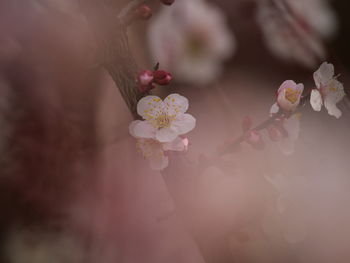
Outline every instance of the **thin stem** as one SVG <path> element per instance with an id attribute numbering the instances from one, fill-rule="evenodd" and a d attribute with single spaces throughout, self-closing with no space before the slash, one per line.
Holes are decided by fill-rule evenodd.
<path id="1" fill-rule="evenodd" d="M 282 117 L 286 114 L 281 110 L 280 111 L 262 122 L 256 126 L 250 129 L 251 130 L 260 131 L 268 127 L 281 117 Z M 224 155 L 233 151 L 243 142 L 245 141 L 245 133 L 239 137 L 232 142 L 230 143 L 217 153 L 220 155 Z M 310 97 L 311 91 L 310 89 L 301 100 L 298 108 L 301 108 Z"/>
<path id="2" fill-rule="evenodd" d="M 137 107 L 137 103 L 145 94 L 141 93 L 137 87 L 136 80 L 139 69 L 129 46 L 127 31 L 127 25 L 126 20 L 139 5 L 146 1 L 144 0 L 133 0 L 125 7 L 120 11 L 118 17 L 116 17 L 115 12 L 109 5 L 109 2 L 105 0 L 85 0 L 83 3 L 83 9 L 96 37 L 97 43 L 97 47 L 101 52 L 100 57 L 102 66 L 108 71 L 119 90 L 133 117 L 137 120 L 138 116 L 136 109 Z"/>

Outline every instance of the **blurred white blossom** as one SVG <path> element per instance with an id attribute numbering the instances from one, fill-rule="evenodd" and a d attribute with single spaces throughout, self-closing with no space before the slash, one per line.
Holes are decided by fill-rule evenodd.
<path id="1" fill-rule="evenodd" d="M 163 68 L 173 73 L 177 80 L 199 85 L 213 81 L 218 77 L 222 70 L 222 64 L 224 60 L 230 57 L 235 49 L 235 41 L 233 36 L 227 27 L 224 15 L 219 9 L 203 0 L 177 0 L 171 8 L 164 8 L 152 22 L 150 26 L 148 35 L 151 51 L 155 62 L 159 62 Z"/>
<path id="2" fill-rule="evenodd" d="M 136 137 L 154 139 L 160 142 L 170 142 L 176 139 L 180 135 L 186 134 L 194 128 L 196 124 L 195 118 L 191 115 L 185 113 L 189 106 L 188 99 L 178 94 L 172 94 L 167 96 L 164 101 L 156 96 L 147 96 L 143 98 L 138 102 L 137 109 L 138 114 L 143 117 L 144 121 L 135 121 L 131 124 L 133 129 L 132 135 Z"/>
<path id="3" fill-rule="evenodd" d="M 314 79 L 317 89 L 313 89 L 311 93 L 310 101 L 312 108 L 316 111 L 320 111 L 323 104 L 327 110 L 329 114 L 337 118 L 341 116 L 342 112 L 338 109 L 337 104 L 339 102 L 344 98 L 345 94 L 343 84 L 336 79 L 338 78 L 334 76 L 334 67 L 331 63 L 324 62 L 320 67 L 314 74 Z"/>
<path id="4" fill-rule="evenodd" d="M 283 59 L 296 62 L 310 68 L 314 67 L 319 61 L 325 58 L 326 52 L 323 44 L 323 40 L 330 37 L 335 33 L 337 26 L 336 16 L 330 7 L 327 0 L 288 0 L 282 1 L 258 0 L 257 17 L 257 21 L 263 32 L 265 41 L 270 50 L 277 56 Z"/>
<path id="5" fill-rule="evenodd" d="M 135 126 L 142 121 L 135 121 L 130 125 L 129 130 L 131 135 L 137 138 L 137 146 L 138 150 L 142 153 L 143 157 L 149 161 L 150 165 L 153 170 L 161 170 L 165 169 L 168 165 L 169 161 L 168 157 L 165 152 L 168 151 L 186 151 L 188 144 L 188 138 L 181 139 L 183 138 L 178 137 L 174 140 L 170 142 L 162 143 L 156 140 L 152 139 L 139 138 L 139 137 L 135 135 L 134 130 Z"/>

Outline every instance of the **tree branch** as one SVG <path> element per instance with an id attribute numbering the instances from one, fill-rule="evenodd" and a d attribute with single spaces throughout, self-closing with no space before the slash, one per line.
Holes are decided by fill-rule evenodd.
<path id="1" fill-rule="evenodd" d="M 285 115 L 285 113 L 281 110 L 276 114 L 275 114 L 262 122 L 256 126 L 250 129 L 251 130 L 260 131 L 266 128 L 270 125 L 274 123 L 277 119 Z M 241 143 L 245 141 L 245 134 L 242 134 L 242 135 L 226 146 L 218 152 L 219 155 L 223 155 L 231 152 L 235 150 Z M 310 98 L 311 90 L 301 99 L 299 106 L 299 108 L 303 106 Z"/>
<path id="2" fill-rule="evenodd" d="M 132 115 L 135 119 L 139 118 L 136 110 L 138 101 L 145 95 L 137 89 L 136 79 L 139 70 L 132 53 L 130 50 L 127 34 L 127 25 L 126 20 L 139 5 L 145 2 L 145 0 L 133 0 L 124 8 L 120 12 L 117 17 L 112 7 L 109 7 L 106 0 L 82 0 L 82 8 L 86 16 L 95 35 L 97 43 L 97 51 L 100 52 L 99 56 L 102 65 L 108 72 L 117 86 Z"/>

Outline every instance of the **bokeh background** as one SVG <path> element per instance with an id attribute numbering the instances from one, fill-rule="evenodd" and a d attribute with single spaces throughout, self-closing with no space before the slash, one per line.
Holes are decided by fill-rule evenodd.
<path id="1" fill-rule="evenodd" d="M 171 7 L 165 7 L 154 1 L 150 4 L 154 14 L 151 20 L 137 22 L 130 27 L 130 43 L 134 56 L 142 69 L 152 68 L 156 61 L 175 75 L 170 87 L 158 87 L 153 92 L 162 97 L 177 92 L 190 100 L 189 112 L 198 119 L 196 129 L 189 134 L 190 147 L 186 155 L 170 155 L 170 166 L 162 173 L 150 170 L 148 163 L 136 150 L 134 139 L 127 133 L 132 117 L 114 83 L 99 63 L 99 50 L 90 28 L 77 1 L 49 0 L 2 0 L 0 6 L 0 263 L 75 262 L 107 263 L 236 262 L 290 262 L 347 263 L 350 259 L 348 245 L 350 240 L 349 141 L 349 103 L 347 97 L 338 105 L 343 113 L 340 119 L 329 116 L 325 110 L 314 112 L 309 104 L 302 107 L 299 136 L 292 154 L 285 155 L 277 143 L 266 140 L 265 149 L 258 151 L 244 143 L 239 150 L 211 163 L 210 158 L 227 140 L 241 135 L 241 120 L 249 114 L 256 124 L 267 118 L 278 87 L 284 80 L 292 79 L 308 88 L 314 88 L 312 75 L 323 61 L 332 62 L 348 93 L 350 57 L 349 20 L 350 3 L 345 0 L 289 0 L 297 15 L 296 20 L 308 34 L 296 41 L 285 27 L 283 17 L 289 15 L 283 12 L 272 15 L 273 29 L 267 36 L 264 30 L 270 20 L 258 18 L 259 10 L 271 1 L 260 0 L 177 0 Z M 324 49 L 312 64 L 303 62 L 314 50 L 302 50 L 309 35 Z M 118 12 L 128 1 L 105 1 Z M 289 56 L 282 58 L 275 49 L 282 44 Z M 168 40 L 172 47 L 160 45 Z M 329 25 L 331 33 L 323 33 Z M 186 50 L 176 54 L 177 49 Z"/>

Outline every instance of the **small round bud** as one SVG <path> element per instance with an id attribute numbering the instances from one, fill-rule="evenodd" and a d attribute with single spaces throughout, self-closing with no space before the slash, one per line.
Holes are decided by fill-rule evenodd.
<path id="1" fill-rule="evenodd" d="M 140 72 L 137 78 L 137 82 L 139 90 L 143 93 L 147 92 L 154 88 L 155 88 L 155 85 L 153 83 L 153 78 L 154 80 L 153 73 L 153 72 L 149 70 L 145 70 Z"/>
<path id="2" fill-rule="evenodd" d="M 182 138 L 182 142 L 184 146 L 184 151 L 187 151 L 189 146 L 189 139 L 187 138 Z"/>
<path id="3" fill-rule="evenodd" d="M 145 71 L 141 71 L 138 76 L 137 80 L 139 85 L 144 85 L 144 86 L 148 85 L 152 83 L 154 78 L 153 73 L 152 71 L 148 70 L 143 70 Z"/>
<path id="4" fill-rule="evenodd" d="M 161 70 L 157 70 L 153 72 L 154 82 L 159 85 L 166 85 L 170 84 L 170 83 L 172 79 L 172 75 L 169 73 L 165 71 Z"/>
<path id="5" fill-rule="evenodd" d="M 176 1 L 174 0 L 161 0 L 161 2 L 165 5 L 171 5 Z"/>
<path id="6" fill-rule="evenodd" d="M 251 145 L 256 149 L 263 149 L 265 145 L 261 135 L 258 131 L 255 130 L 251 130 L 247 132 L 245 136 L 245 141 Z"/>
<path id="7" fill-rule="evenodd" d="M 144 20 L 147 20 L 151 18 L 152 16 L 152 9 L 147 5 L 144 4 L 142 5 L 136 9 L 136 13 L 135 13 L 137 18 Z"/>

